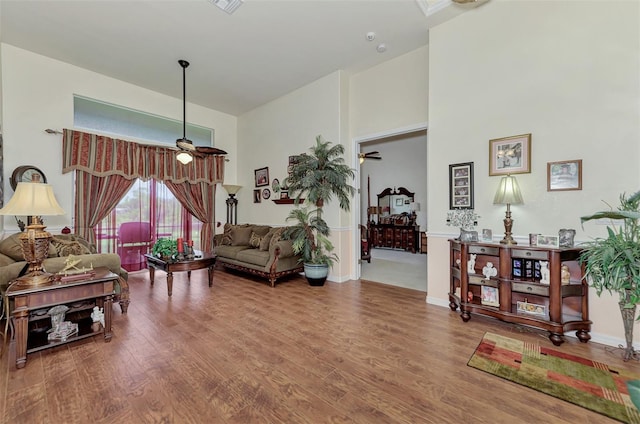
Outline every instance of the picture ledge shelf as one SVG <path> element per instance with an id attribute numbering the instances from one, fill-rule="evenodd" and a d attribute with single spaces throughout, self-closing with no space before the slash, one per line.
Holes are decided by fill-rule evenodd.
<path id="1" fill-rule="evenodd" d="M 290 198 L 286 199 L 273 199 L 273 202 L 277 204 L 294 204 L 295 200 L 296 199 Z M 301 204 L 303 201 L 304 203 L 304 199 L 300 199 Z"/>

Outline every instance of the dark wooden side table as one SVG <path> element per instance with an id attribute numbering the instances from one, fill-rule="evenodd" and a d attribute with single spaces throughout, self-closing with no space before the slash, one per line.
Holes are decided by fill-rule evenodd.
<path id="1" fill-rule="evenodd" d="M 23 368 L 26 364 L 27 354 L 103 333 L 105 342 L 109 342 L 112 337 L 111 326 L 114 285 L 118 280 L 118 276 L 111 272 L 106 268 L 95 268 L 95 275 L 80 280 L 65 282 L 52 282 L 35 287 L 23 286 L 16 284 L 10 285 L 6 293 L 6 298 L 9 303 L 13 302 L 12 317 L 14 325 L 14 337 L 16 345 L 16 368 Z M 67 321 L 77 319 L 79 327 L 78 333 L 70 336 L 65 340 L 48 341 L 46 331 L 50 326 L 50 317 L 46 314 L 46 310 L 51 307 L 66 304 L 70 309 L 66 312 Z M 94 306 L 102 307 L 104 312 L 104 330 L 92 325 L 90 313 Z"/>
<path id="2" fill-rule="evenodd" d="M 190 280 L 191 271 L 206 268 L 208 269 L 208 277 L 209 287 L 212 287 L 213 279 L 213 271 L 217 255 L 207 252 L 195 251 L 196 258 L 192 260 L 188 260 L 173 262 L 166 261 L 149 254 L 144 255 L 147 261 L 147 266 L 149 271 L 151 286 L 153 286 L 155 273 L 156 269 L 166 272 L 167 276 L 167 282 L 168 296 L 172 296 L 173 278 L 173 272 L 182 272 L 187 271 L 187 275 Z"/>

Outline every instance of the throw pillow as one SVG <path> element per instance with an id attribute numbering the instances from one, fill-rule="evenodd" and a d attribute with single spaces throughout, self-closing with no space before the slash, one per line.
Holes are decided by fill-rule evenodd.
<path id="1" fill-rule="evenodd" d="M 270 242 L 277 228 L 273 228 L 263 237 L 259 247 L 259 250 L 265 251 L 269 250 Z"/>
<path id="2" fill-rule="evenodd" d="M 232 241 L 231 244 L 233 246 L 245 246 L 249 245 L 249 243 L 252 231 L 252 227 L 242 226 L 237 226 L 231 230 Z"/>
<path id="3" fill-rule="evenodd" d="M 91 252 L 88 248 L 79 242 L 75 240 L 66 240 L 52 236 L 51 241 L 51 245 L 55 248 L 57 252 L 59 257 L 65 257 L 71 255 L 79 255 L 90 254 Z"/>
<path id="4" fill-rule="evenodd" d="M 284 227 L 279 227 L 281 228 L 277 228 L 275 232 L 274 232 L 269 244 L 269 250 L 280 240 L 285 229 Z"/>
<path id="5" fill-rule="evenodd" d="M 258 235 L 254 232 L 252 232 L 250 237 L 249 244 L 251 246 L 255 248 L 259 248 L 263 237 L 262 237 Z"/>
<path id="6" fill-rule="evenodd" d="M 231 231 L 234 226 L 228 223 L 227 222 L 224 226 L 224 230 L 222 238 L 221 245 L 230 245 L 232 244 L 232 240 Z"/>

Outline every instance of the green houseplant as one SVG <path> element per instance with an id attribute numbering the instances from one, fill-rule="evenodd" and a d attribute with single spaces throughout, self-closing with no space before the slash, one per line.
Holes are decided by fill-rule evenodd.
<path id="1" fill-rule="evenodd" d="M 168 261 L 174 259 L 177 254 L 177 241 L 167 238 L 159 238 L 155 243 L 152 249 L 152 254 L 155 256 Z"/>
<path id="2" fill-rule="evenodd" d="M 611 294 L 616 293 L 619 297 L 619 305 L 623 320 L 625 332 L 626 346 L 624 357 L 625 362 L 636 356 L 633 346 L 633 327 L 637 306 L 640 300 L 640 191 L 628 197 L 623 193 L 620 197 L 620 203 L 617 208 L 606 211 L 597 212 L 593 215 L 581 217 L 581 223 L 597 219 L 605 219 L 620 220 L 621 224 L 617 226 L 613 225 L 607 227 L 608 236 L 604 238 L 597 238 L 591 242 L 585 244 L 580 259 L 585 266 L 585 278 L 591 286 L 595 288 L 599 297 L 605 289 Z"/>
<path id="3" fill-rule="evenodd" d="M 332 198 L 337 197 L 341 210 L 350 211 L 350 201 L 356 189 L 348 183 L 354 176 L 354 171 L 343 162 L 344 146 L 339 144 L 335 145 L 318 135 L 314 146 L 309 149 L 309 153 L 294 156 L 292 170 L 289 176 L 285 179 L 284 184 L 288 187 L 290 196 L 295 198 L 296 208 L 292 210 L 287 218 L 288 221 L 295 221 L 295 224 L 286 229 L 283 236 L 292 240 L 294 252 L 300 256 L 305 268 L 305 275 L 311 285 L 323 285 L 329 269 L 339 258 L 333 252 L 333 246 L 329 239 L 330 228 L 323 218 L 323 208 Z M 305 202 L 301 204 L 303 197 Z"/>

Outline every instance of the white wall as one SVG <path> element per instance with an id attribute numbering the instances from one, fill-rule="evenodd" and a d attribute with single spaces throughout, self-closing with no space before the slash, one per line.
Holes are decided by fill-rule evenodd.
<path id="1" fill-rule="evenodd" d="M 513 2 L 491 1 L 431 30 L 429 54 L 429 196 L 428 209 L 430 234 L 428 264 L 429 302 L 448 304 L 447 238 L 454 231 L 445 224 L 448 201 L 447 185 L 435 182 L 445 181 L 450 163 L 473 161 L 475 165 L 475 202 L 480 228 L 492 228 L 495 235 L 503 234 L 504 207 L 491 204 L 500 177 L 488 177 L 488 148 L 490 139 L 532 132 L 532 173 L 517 175 L 526 204 L 512 207 L 515 234 L 522 243 L 530 232 L 554 234 L 561 228 L 576 228 L 578 241 L 604 234 L 602 226 L 588 225 L 582 230 L 579 217 L 604 208 L 603 200 L 615 206 L 620 193 L 638 191 L 640 124 L 640 36 L 639 2 L 624 1 L 588 2 L 556 1 L 552 2 L 524 1 Z M 602 340 L 624 338 L 617 304 L 610 297 L 598 298 L 591 289 L 590 306 L 593 334 Z M 546 192 L 548 161 L 583 159 L 583 191 Z"/>
<path id="2" fill-rule="evenodd" d="M 76 94 L 175 119 L 182 120 L 182 99 L 177 99 L 151 91 L 80 68 L 17 48 L 3 43 L 1 52 L 4 155 L 5 203 L 13 194 L 7 180 L 18 165 L 30 164 L 39 167 L 46 175 L 49 183 L 53 185 L 56 197 L 67 214 L 60 217 L 49 217 L 45 219 L 49 231 L 56 232 L 64 226 L 72 226 L 73 196 L 72 173 L 62 175 L 61 136 L 45 134 L 45 128 L 58 129 L 73 128 L 73 95 Z M 236 164 L 236 117 L 192 104 L 187 103 L 187 120 L 196 124 L 216 129 L 216 146 L 228 152 L 230 160 L 226 165 L 226 179 L 235 180 Z M 225 220 L 225 205 L 226 193 L 220 188 L 217 195 L 216 215 L 218 220 Z M 5 229 L 16 232 L 17 226 L 13 217 L 3 217 Z M 176 79 L 179 83 L 180 67 L 170 61 L 167 66 L 176 66 Z"/>
<path id="3" fill-rule="evenodd" d="M 270 179 L 278 178 L 281 183 L 287 175 L 288 156 L 307 152 L 315 143 L 316 136 L 321 134 L 327 140 L 335 144 L 343 144 L 346 150 L 345 158 L 347 164 L 352 162 L 350 143 L 344 141 L 341 112 L 345 107 L 345 90 L 344 75 L 340 72 L 336 72 L 240 116 L 238 120 L 238 155 L 243 158 L 238 165 L 238 183 L 244 187 L 239 192 L 238 223 L 247 222 L 274 225 L 285 225 L 288 214 L 295 207 L 291 205 L 278 205 L 272 202 L 273 197 L 258 204 L 253 204 L 254 176 L 254 169 L 269 167 Z M 348 277 L 352 254 L 349 242 L 352 229 L 347 226 L 336 201 L 325 205 L 324 217 L 332 231 L 332 240 L 336 248 L 335 252 L 340 258 L 340 264 L 333 268 L 328 278 L 332 281 L 345 281 Z"/>
<path id="4" fill-rule="evenodd" d="M 422 124 L 426 121 L 428 114 L 427 92 L 429 88 L 428 67 L 428 47 L 426 46 L 401 56 L 354 75 L 350 78 L 350 132 L 352 138 L 358 138 L 418 124 Z"/>

